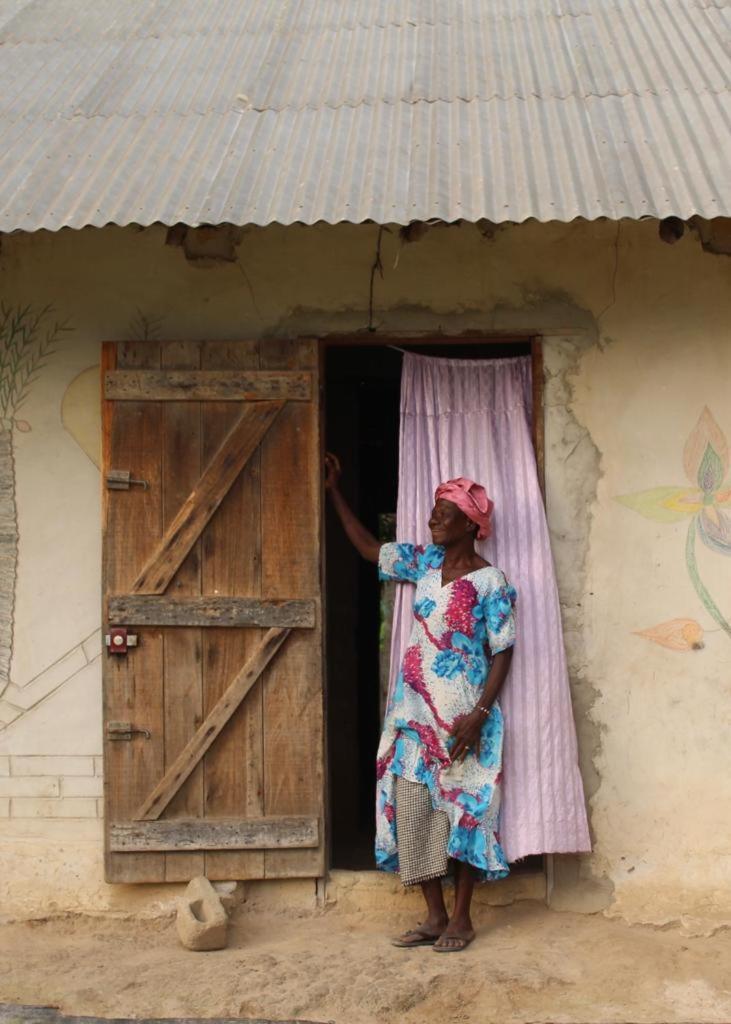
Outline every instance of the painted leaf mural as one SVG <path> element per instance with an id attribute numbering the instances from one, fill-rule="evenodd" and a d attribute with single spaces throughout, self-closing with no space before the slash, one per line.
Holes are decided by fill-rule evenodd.
<path id="1" fill-rule="evenodd" d="M 698 518 L 698 533 L 701 539 L 710 549 L 727 556 L 731 555 L 731 518 L 717 507 L 703 508 Z"/>
<path id="2" fill-rule="evenodd" d="M 631 494 L 619 496 L 616 500 L 647 518 L 662 523 L 676 523 L 689 518 L 685 549 L 686 567 L 692 583 L 706 610 L 726 634 L 731 638 L 731 625 L 700 576 L 696 553 L 697 538 L 715 554 L 731 556 L 731 515 L 725 509 L 731 509 L 731 483 L 726 479 L 729 469 L 729 449 L 726 437 L 709 409 L 705 407 L 686 441 L 683 452 L 683 467 L 691 486 L 661 486 Z M 636 634 L 675 650 L 697 649 L 700 639 L 685 646 L 687 639 L 699 625 L 693 619 L 675 619 Z"/>
<path id="3" fill-rule="evenodd" d="M 647 518 L 658 522 L 673 523 L 684 520 L 688 516 L 700 510 L 703 506 L 701 492 L 689 492 L 687 488 L 681 487 L 658 487 L 633 494 L 621 496 L 617 499 L 623 504 Z"/>
<path id="4" fill-rule="evenodd" d="M 727 441 L 721 429 L 706 406 L 702 412 L 694 429 L 689 436 L 684 447 L 683 462 L 686 474 L 689 480 L 703 489 L 701 469 L 708 458 L 708 465 L 717 463 L 720 467 L 720 479 L 716 486 L 720 486 L 720 480 L 728 473 L 729 463 L 729 454 Z"/>

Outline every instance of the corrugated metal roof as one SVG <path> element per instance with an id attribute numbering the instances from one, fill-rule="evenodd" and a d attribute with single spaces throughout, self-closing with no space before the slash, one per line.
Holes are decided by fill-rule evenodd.
<path id="1" fill-rule="evenodd" d="M 0 0 L 0 230 L 134 223 L 267 223 L 363 221 L 406 223 L 414 219 L 570 220 L 576 217 L 731 215 L 731 0 L 261 0 L 138 0 Z"/>

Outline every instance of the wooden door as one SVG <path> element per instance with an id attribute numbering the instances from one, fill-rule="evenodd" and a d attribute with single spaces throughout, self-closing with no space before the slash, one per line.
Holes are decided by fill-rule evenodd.
<path id="1" fill-rule="evenodd" d="M 315 340 L 265 342 L 122 342 L 103 345 L 103 616 L 110 649 L 104 660 L 106 878 L 112 882 L 184 881 L 201 873 L 214 880 L 322 876 L 324 869 L 323 800 L 323 681 L 320 591 L 320 469 L 318 355 Z"/>

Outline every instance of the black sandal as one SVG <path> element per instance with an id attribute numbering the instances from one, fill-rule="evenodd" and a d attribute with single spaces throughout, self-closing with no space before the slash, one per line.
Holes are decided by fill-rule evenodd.
<path id="1" fill-rule="evenodd" d="M 401 948 L 407 948 L 425 946 L 433 946 L 439 937 L 419 928 L 407 931 L 397 938 L 392 940 L 392 945 Z M 415 938 L 409 940 L 410 935 Z"/>

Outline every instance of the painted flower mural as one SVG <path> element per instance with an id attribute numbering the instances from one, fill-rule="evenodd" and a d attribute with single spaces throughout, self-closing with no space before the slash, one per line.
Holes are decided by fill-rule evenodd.
<path id="1" fill-rule="evenodd" d="M 686 566 L 693 585 L 706 610 L 725 633 L 731 638 L 731 625 L 700 577 L 696 553 L 698 540 L 716 554 L 731 556 L 731 482 L 727 478 L 729 467 L 729 449 L 726 437 L 708 408 L 704 408 L 684 447 L 683 463 L 690 485 L 658 487 L 619 497 L 620 502 L 649 519 L 663 523 L 676 523 L 688 519 L 685 549 Z M 694 619 L 674 619 L 638 634 L 672 649 L 679 650 L 699 649 L 704 631 Z"/>

